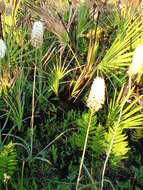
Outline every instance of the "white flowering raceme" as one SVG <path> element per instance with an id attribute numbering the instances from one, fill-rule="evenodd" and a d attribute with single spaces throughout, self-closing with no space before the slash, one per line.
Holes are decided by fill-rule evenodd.
<path id="1" fill-rule="evenodd" d="M 6 50 L 6 46 L 5 42 L 1 39 L 0 40 L 0 60 L 5 56 Z"/>
<path id="2" fill-rule="evenodd" d="M 105 84 L 104 79 L 103 79 L 100 77 L 96 77 L 94 80 L 92 85 L 91 88 L 87 101 L 87 108 L 88 106 L 91 110 L 92 109 L 97 112 L 100 108 L 101 109 L 104 103 L 105 99 Z"/>
<path id="3" fill-rule="evenodd" d="M 42 47 L 43 42 L 44 28 L 43 23 L 41 21 L 38 21 L 34 22 L 32 31 L 31 36 L 31 42 L 32 46 L 38 48 Z"/>
<path id="4" fill-rule="evenodd" d="M 133 57 L 133 60 L 129 68 L 128 73 L 130 77 L 140 72 L 141 69 L 143 65 L 143 45 L 139 44 L 136 49 Z"/>

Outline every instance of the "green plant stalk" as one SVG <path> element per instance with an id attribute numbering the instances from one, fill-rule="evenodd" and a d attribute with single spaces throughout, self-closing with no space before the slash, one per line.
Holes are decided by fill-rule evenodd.
<path id="1" fill-rule="evenodd" d="M 39 60 L 39 73 L 38 71 L 39 75 L 39 94 L 41 94 L 42 88 L 42 62 L 43 61 Z M 42 54 L 40 50 L 40 59 L 42 56 Z"/>
<path id="2" fill-rule="evenodd" d="M 30 156 L 32 160 L 33 143 L 33 134 L 34 120 L 34 109 L 35 95 L 35 89 L 36 75 L 37 61 L 37 50 L 36 48 L 35 56 L 35 60 L 34 75 L 33 85 L 32 100 L 32 109 L 31 124 L 31 132 L 30 136 L 31 140 L 31 154 L 30 152 L 31 155 Z"/>
<path id="3" fill-rule="evenodd" d="M 130 75 L 129 78 L 129 83 L 128 81 L 129 85 L 129 92 L 131 89 L 132 84 L 131 83 L 132 79 Z"/>
<path id="4" fill-rule="evenodd" d="M 113 190 L 115 190 L 115 189 L 112 183 L 110 183 L 112 182 L 106 179 L 104 179 L 104 181 L 110 184 Z"/>
<path id="5" fill-rule="evenodd" d="M 6 182 L 5 187 L 5 189 L 8 190 L 8 186 Z"/>
<path id="6" fill-rule="evenodd" d="M 46 150 L 48 148 L 61 137 L 67 133 L 73 130 L 75 130 L 75 128 L 70 128 L 72 129 L 69 129 L 63 132 L 54 139 L 43 149 L 32 159 L 36 159 L 38 156 L 38 155 L 42 154 L 42 152 Z"/>
<path id="7" fill-rule="evenodd" d="M 21 179 L 21 189 L 23 186 L 23 181 L 24 171 L 25 161 L 22 162 L 22 166 Z"/>
<path id="8" fill-rule="evenodd" d="M 92 183 L 94 190 L 97 190 L 97 188 L 93 178 L 92 177 L 90 173 L 86 167 L 84 163 L 83 162 L 83 167 L 85 170 L 88 176 Z"/>
<path id="9" fill-rule="evenodd" d="M 2 131 L 0 126 L 0 151 L 2 148 L 2 136 L 1 131 Z"/>
<path id="10" fill-rule="evenodd" d="M 115 138 L 116 138 L 116 134 L 119 126 L 122 115 L 123 109 L 128 99 L 132 92 L 131 87 L 131 76 L 129 79 L 129 83 L 128 81 L 129 85 L 128 93 L 125 98 L 125 99 L 121 105 L 121 107 L 119 117 L 117 121 L 117 122 L 114 133 L 113 132 L 113 137 L 111 142 L 110 145 L 106 158 L 104 164 L 102 174 L 101 186 L 100 190 L 103 190 L 104 182 L 105 181 L 104 178 L 106 168 L 108 160 L 109 160 L 110 153 L 111 153 Z"/>
<path id="11" fill-rule="evenodd" d="M 1 59 L 0 62 L 0 77 L 2 80 L 2 74 L 1 70 L 2 64 Z"/>
<path id="12" fill-rule="evenodd" d="M 77 65 L 81 72 L 81 66 L 78 60 L 76 55 L 72 49 L 69 43 L 68 46 L 70 50 L 73 55 L 74 59 L 75 58 Z"/>
<path id="13" fill-rule="evenodd" d="M 89 134 L 91 124 L 91 120 L 94 113 L 94 111 L 92 108 L 91 111 L 89 121 L 87 130 L 85 140 L 84 147 L 81 160 L 79 170 L 77 181 L 76 186 L 76 190 L 78 190 L 79 180 L 80 182 L 80 177 L 81 173 L 84 160 L 86 148 L 87 147 L 87 143 Z"/>

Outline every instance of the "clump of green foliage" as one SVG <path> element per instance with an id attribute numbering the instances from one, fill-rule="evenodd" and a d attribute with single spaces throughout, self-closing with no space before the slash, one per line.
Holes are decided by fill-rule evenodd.
<path id="1" fill-rule="evenodd" d="M 5 18 L 5 14 L 0 15 L 1 19 L 1 37 L 6 44 L 7 48 L 5 57 L 1 59 L 0 64 L 0 189 L 20 190 L 31 189 L 29 190 L 74 189 L 100 189 L 102 180 L 104 183 L 104 189 L 142 189 L 142 150 L 143 131 L 142 102 L 142 71 L 130 80 L 128 74 L 128 70 L 133 58 L 134 52 L 138 44 L 143 44 L 143 27 L 140 9 L 141 3 L 136 9 L 132 7 L 128 10 L 128 5 L 119 4 L 111 1 L 103 3 L 103 1 L 65 1 L 33 1 L 25 0 L 14 3 L 10 2 L 12 6 L 12 11 L 16 10 L 16 14 L 8 19 L 15 20 L 9 25 L 7 22 L 8 17 Z M 106 85 L 105 101 L 103 107 L 97 113 L 93 112 L 91 117 L 91 110 L 87 108 L 86 103 L 93 79 L 97 76 L 101 76 L 104 80 Z M 40 18 L 44 25 L 44 35 L 42 47 L 40 49 L 32 46 L 31 41 L 31 33 L 34 20 L 39 22 Z M 86 149 L 80 177 L 79 185 L 77 187 L 77 181 L 82 152 L 85 147 L 85 140 L 89 126 L 88 140 L 86 144 Z M 109 154 L 104 173 L 103 167 L 108 154 Z"/>

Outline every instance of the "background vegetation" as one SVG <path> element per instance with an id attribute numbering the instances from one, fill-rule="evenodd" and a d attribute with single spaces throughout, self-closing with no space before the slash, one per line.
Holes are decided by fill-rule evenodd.
<path id="1" fill-rule="evenodd" d="M 129 80 L 128 71 L 129 67 L 132 62 L 134 52 L 138 44 L 143 44 L 142 2 L 136 1 L 117 2 L 113 1 L 74 1 L 61 0 L 57 1 L 48 0 L 30 1 L 27 0 L 9 1 L 0 1 L 1 4 L 0 9 L 0 35 L 6 44 L 6 56 L 1 60 L 0 69 L 0 189 L 19 190 L 69 190 L 76 189 L 77 178 L 90 115 L 90 109 L 86 107 L 86 102 L 91 86 L 93 79 L 97 76 L 104 78 L 106 86 L 106 99 L 102 109 L 92 115 L 85 156 L 79 183 L 78 189 L 85 190 L 97 190 L 101 188 L 101 182 L 104 178 L 104 189 L 109 190 L 139 190 L 143 189 L 143 151 L 142 147 L 143 135 L 143 120 L 142 109 L 143 105 L 142 92 L 142 71 L 131 79 L 131 86 L 129 86 Z M 34 48 L 31 43 L 31 34 L 33 23 L 39 20 L 44 23 L 44 36 L 43 43 L 41 48 Z M 104 177 L 102 176 L 103 168 L 115 131 L 118 122 L 118 127 L 106 168 Z M 121 109 L 124 104 L 122 114 L 120 118 Z M 10 3 L 11 9 L 6 8 Z"/>

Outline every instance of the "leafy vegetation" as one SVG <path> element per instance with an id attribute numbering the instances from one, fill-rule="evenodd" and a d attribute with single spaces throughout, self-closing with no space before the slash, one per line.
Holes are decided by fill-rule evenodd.
<path id="1" fill-rule="evenodd" d="M 9 1 L 0 1 L 0 38 L 6 47 L 6 53 L 0 40 L 0 189 L 8 190 L 67 190 L 71 189 L 80 190 L 87 190 L 134 189 L 139 190 L 143 189 L 143 155 L 142 147 L 143 135 L 143 97 L 142 68 L 143 33 L 142 2 L 131 1 L 119 2 L 114 0 L 104 1 L 88 1 L 49 0 L 31 1 L 27 0 Z M 92 93 L 96 78 L 105 80 L 104 95 L 102 95 L 102 84 Z M 134 75 L 129 75 L 129 68 L 134 62 Z M 140 46 L 139 59 L 136 48 Z M 141 63 L 140 71 L 138 69 L 139 63 Z"/>

